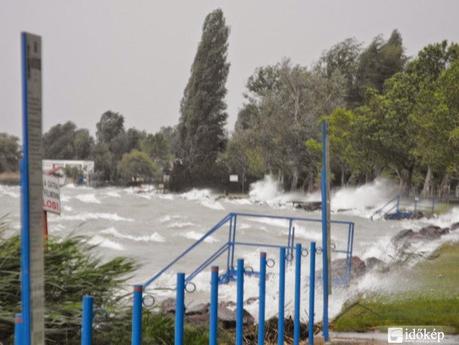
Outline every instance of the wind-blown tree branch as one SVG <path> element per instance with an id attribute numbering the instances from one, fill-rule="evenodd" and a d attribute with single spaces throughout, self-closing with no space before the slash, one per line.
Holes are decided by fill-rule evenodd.
<path id="1" fill-rule="evenodd" d="M 250 138 L 250 152 L 261 154 L 261 159 L 255 160 L 265 165 L 264 173 L 274 174 L 289 190 L 302 189 L 310 189 L 314 187 L 318 167 L 315 163 L 316 155 L 305 143 L 308 139 L 319 139 L 319 133 L 318 119 L 321 115 L 329 113 L 339 106 L 344 105 L 345 87 L 345 81 L 341 73 L 334 73 L 328 77 L 321 69 L 309 69 L 305 67 L 291 64 L 289 60 L 285 60 L 278 64 L 257 69 L 249 79 L 247 85 L 248 93 L 246 97 L 247 102 L 239 113 L 236 125 L 236 133 L 231 140 L 241 140 L 241 138 Z M 229 154 L 244 156 L 248 154 L 248 149 L 242 149 L 240 145 L 231 144 L 232 150 Z M 245 170 L 250 171 L 248 165 Z"/>
<path id="2" fill-rule="evenodd" d="M 229 70 L 229 65 L 227 57 L 229 29 L 225 22 L 222 10 L 218 9 L 207 15 L 204 22 L 202 35 L 191 70 L 191 75 L 185 89 L 180 108 L 181 115 L 178 127 L 177 157 L 181 163 L 174 168 L 173 176 L 173 183 L 176 188 L 187 186 L 201 185 L 213 179 L 213 173 L 216 169 L 216 161 L 219 153 L 224 150 L 226 142 L 224 127 L 227 119 L 226 104 L 224 100 L 227 90 L 225 86 Z"/>
<path id="3" fill-rule="evenodd" d="M 45 253 L 45 291 L 46 309 L 45 313 L 46 331 L 46 344 L 80 345 L 81 315 L 81 302 L 83 294 L 91 294 L 94 298 L 97 309 L 94 322 L 95 335 L 94 344 L 102 345 L 119 344 L 113 333 L 114 329 L 129 334 L 130 322 L 128 311 L 123 305 L 127 302 L 124 289 L 126 282 L 134 272 L 136 265 L 133 260 L 119 257 L 104 261 L 94 255 L 95 246 L 90 246 L 84 238 L 78 237 L 55 238 L 51 237 L 47 243 L 47 249 Z M 20 242 L 18 236 L 6 237 L 4 233 L 7 229 L 2 217 L 0 217 L 0 341 L 9 344 L 14 330 L 14 315 L 20 310 Z"/>

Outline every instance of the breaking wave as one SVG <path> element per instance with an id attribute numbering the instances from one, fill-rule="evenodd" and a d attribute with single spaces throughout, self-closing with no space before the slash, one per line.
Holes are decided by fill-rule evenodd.
<path id="1" fill-rule="evenodd" d="M 82 202 L 87 203 L 91 203 L 100 204 L 101 202 L 100 200 L 96 198 L 95 194 L 91 193 L 89 194 L 79 194 L 75 196 L 75 198 Z"/>
<path id="2" fill-rule="evenodd" d="M 115 213 L 97 213 L 83 212 L 78 214 L 72 215 L 65 215 L 65 214 L 59 217 L 58 220 L 62 221 L 66 220 L 75 221 L 83 221 L 101 219 L 115 221 L 119 221 L 132 222 L 135 220 L 131 218 L 126 218 L 118 215 Z"/>
<path id="3" fill-rule="evenodd" d="M 123 251 L 124 247 L 120 244 L 111 240 L 110 240 L 98 235 L 95 235 L 87 242 L 91 245 L 98 246 L 115 250 L 119 251 Z"/>
<path id="4" fill-rule="evenodd" d="M 119 239 L 126 239 L 131 240 L 137 242 L 164 242 L 166 241 L 164 237 L 159 234 L 160 233 L 155 232 L 149 235 L 137 236 L 135 236 L 127 234 L 120 233 L 116 228 L 112 227 L 109 228 L 101 231 L 102 234 L 107 234 Z"/>
<path id="5" fill-rule="evenodd" d="M 194 240 L 198 240 L 205 234 L 195 231 L 190 231 L 180 234 L 182 236 L 188 239 Z M 218 242 L 218 240 L 211 236 L 210 236 L 206 238 L 205 237 L 204 242 L 209 243 L 213 243 Z"/>
<path id="6" fill-rule="evenodd" d="M 14 186 L 0 185 L 0 194 L 2 194 L 8 196 L 12 198 L 18 199 L 20 196 L 20 190 L 19 186 Z"/>

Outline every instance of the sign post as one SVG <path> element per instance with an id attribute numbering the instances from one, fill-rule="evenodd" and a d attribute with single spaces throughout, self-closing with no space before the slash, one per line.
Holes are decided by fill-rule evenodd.
<path id="1" fill-rule="evenodd" d="M 330 236 L 330 201 L 329 188 L 330 190 L 329 173 L 330 168 L 329 153 L 328 124 L 325 120 L 322 124 L 322 160 L 321 183 L 321 194 L 322 216 L 322 237 L 323 271 L 323 336 L 325 341 L 329 342 L 329 323 L 328 314 L 329 308 L 328 304 L 329 294 L 331 294 L 330 256 L 331 255 Z"/>
<path id="2" fill-rule="evenodd" d="M 21 37 L 22 61 L 21 65 L 22 71 L 22 120 L 23 124 L 22 143 L 23 156 L 21 164 L 21 296 L 23 323 L 22 332 L 23 345 L 44 345 L 44 255 L 43 228 L 43 188 L 41 143 L 42 137 L 42 115 L 41 40 L 39 36 L 22 32 Z"/>

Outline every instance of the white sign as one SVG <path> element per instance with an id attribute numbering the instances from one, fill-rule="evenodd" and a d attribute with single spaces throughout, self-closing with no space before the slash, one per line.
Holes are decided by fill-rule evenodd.
<path id="1" fill-rule="evenodd" d="M 236 174 L 232 174 L 234 175 L 230 175 L 229 178 L 230 182 L 238 182 L 238 175 Z"/>
<path id="2" fill-rule="evenodd" d="M 59 178 L 51 175 L 43 175 L 43 210 L 49 212 L 57 214 L 61 214 L 60 191 Z"/>

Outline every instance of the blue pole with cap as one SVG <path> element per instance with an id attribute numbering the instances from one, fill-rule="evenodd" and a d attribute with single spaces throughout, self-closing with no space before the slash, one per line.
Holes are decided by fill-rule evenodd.
<path id="1" fill-rule="evenodd" d="M 258 345 L 264 345 L 265 327 L 265 307 L 266 285 L 266 267 L 267 263 L 266 256 L 267 256 L 266 252 L 260 252 L 260 261 L 259 284 L 259 298 L 258 333 Z"/>
<path id="2" fill-rule="evenodd" d="M 134 285 L 133 298 L 132 322 L 131 345 L 141 345 L 142 339 L 142 315 L 143 285 Z"/>
<path id="3" fill-rule="evenodd" d="M 244 311 L 243 307 L 244 281 L 244 259 L 237 259 L 237 285 L 236 318 L 236 345 L 243 345 L 243 317 Z"/>
<path id="4" fill-rule="evenodd" d="M 310 270 L 309 293 L 309 322 L 308 339 L 309 345 L 314 345 L 314 325 L 315 299 L 314 301 L 315 295 L 315 264 L 316 248 L 316 244 L 314 241 L 310 243 Z"/>
<path id="5" fill-rule="evenodd" d="M 218 289 L 219 281 L 218 283 L 219 267 L 214 265 L 211 269 L 211 285 L 210 308 L 209 331 L 209 345 L 217 345 L 218 331 Z"/>
<path id="6" fill-rule="evenodd" d="M 278 340 L 277 345 L 284 345 L 284 323 L 285 301 L 285 270 L 286 250 L 284 247 L 280 248 L 279 261 L 279 299 L 278 304 L 279 302 L 278 309 Z"/>
<path id="7" fill-rule="evenodd" d="M 23 320 L 22 315 L 21 313 L 17 313 L 15 319 L 14 339 L 14 345 L 23 345 Z"/>
<path id="8" fill-rule="evenodd" d="M 184 299 L 185 285 L 185 273 L 177 273 L 176 299 L 175 327 L 175 340 L 174 345 L 183 345 L 184 331 L 184 315 L 185 303 Z"/>
<path id="9" fill-rule="evenodd" d="M 86 294 L 83 298 L 83 315 L 82 320 L 81 341 L 81 345 L 92 345 L 92 333 L 93 311 L 93 297 Z"/>
<path id="10" fill-rule="evenodd" d="M 300 337 L 300 308 L 301 286 L 301 267 L 302 245 L 299 243 L 297 243 L 295 249 L 295 284 L 294 307 L 294 345 L 299 345 Z"/>

